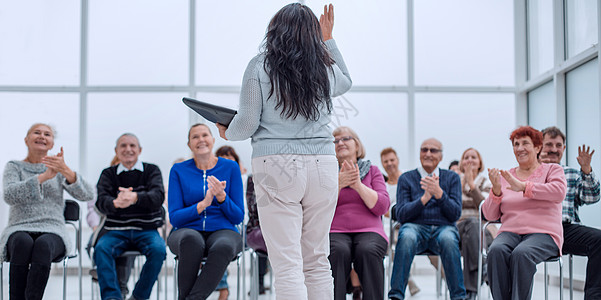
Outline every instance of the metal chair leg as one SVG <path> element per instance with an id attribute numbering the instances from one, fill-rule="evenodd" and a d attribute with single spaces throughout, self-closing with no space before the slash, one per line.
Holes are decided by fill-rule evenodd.
<path id="1" fill-rule="evenodd" d="M 4 287 L 3 282 L 4 284 L 3 277 L 3 266 L 4 262 L 2 261 L 0 261 L 0 300 L 3 300 L 4 291 Z"/>
<path id="2" fill-rule="evenodd" d="M 547 263 L 545 260 L 544 265 L 544 286 L 545 296 L 545 300 L 548 300 L 548 276 L 547 267 Z"/>
<path id="3" fill-rule="evenodd" d="M 68 259 L 70 258 L 66 257 L 65 257 L 63 261 L 63 300 L 66 300 L 67 281 L 66 273 L 67 271 Z"/>
<path id="4" fill-rule="evenodd" d="M 176 256 L 174 259 L 174 276 L 173 274 L 174 282 L 174 289 L 173 293 L 174 295 L 173 299 L 175 300 L 178 299 L 178 259 Z"/>
<path id="5" fill-rule="evenodd" d="M 571 254 L 569 254 L 569 288 L 570 300 L 573 300 L 573 255 Z"/>

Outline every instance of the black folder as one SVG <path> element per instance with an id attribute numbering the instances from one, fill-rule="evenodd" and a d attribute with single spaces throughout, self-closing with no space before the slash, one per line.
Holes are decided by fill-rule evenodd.
<path id="1" fill-rule="evenodd" d="M 204 118 L 209 121 L 227 126 L 229 126 L 230 123 L 237 111 L 232 109 L 223 107 L 216 105 L 200 101 L 192 98 L 184 97 L 182 100 L 185 104 Z"/>

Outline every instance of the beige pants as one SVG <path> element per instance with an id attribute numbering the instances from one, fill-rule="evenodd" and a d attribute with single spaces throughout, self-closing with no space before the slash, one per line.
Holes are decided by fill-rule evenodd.
<path id="1" fill-rule="evenodd" d="M 328 259 L 330 250 L 329 239 L 329 232 L 337 202 L 338 186 L 338 163 L 334 155 L 284 155 L 260 156 L 252 160 L 252 164 L 259 218 L 263 235 L 267 246 L 269 259 L 274 271 L 276 299 L 283 300 L 324 300 L 333 299 L 333 280 Z"/>

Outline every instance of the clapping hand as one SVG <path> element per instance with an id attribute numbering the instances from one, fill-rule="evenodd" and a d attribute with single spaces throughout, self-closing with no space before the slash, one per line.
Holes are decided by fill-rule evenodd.
<path id="1" fill-rule="evenodd" d="M 217 199 L 219 203 L 221 203 L 225 200 L 226 196 L 225 190 L 224 190 L 226 186 L 226 181 L 220 181 L 214 176 L 209 176 L 207 179 L 208 183 L 208 187 L 211 192 L 211 194 L 215 196 Z"/>
<path id="2" fill-rule="evenodd" d="M 56 155 L 52 156 L 46 156 L 42 158 L 42 163 L 44 163 L 47 168 L 46 172 L 45 172 L 49 179 L 54 177 L 57 173 L 61 173 L 67 180 L 68 183 L 73 183 L 76 181 L 76 177 L 75 173 L 67 166 L 64 160 L 64 154 L 63 147 L 61 147 L 60 152 Z"/>
<path id="3" fill-rule="evenodd" d="M 137 197 L 137 193 L 133 192 L 133 188 L 131 187 L 127 188 L 121 187 L 119 187 L 119 192 L 117 196 L 118 197 L 113 200 L 113 205 L 117 208 L 126 208 L 136 203 L 138 199 Z"/>
<path id="4" fill-rule="evenodd" d="M 462 165 L 462 167 L 464 170 L 463 175 L 464 173 L 464 182 L 468 184 L 471 190 L 475 188 L 474 180 L 475 180 L 474 176 L 474 172 L 475 166 L 469 163 L 466 163 Z"/>
<path id="5" fill-rule="evenodd" d="M 431 196 L 433 196 L 439 200 L 442 196 L 443 192 L 441 188 L 440 189 L 439 178 L 436 174 L 432 176 L 428 176 L 421 179 L 420 184 L 422 189 Z"/>
<path id="6" fill-rule="evenodd" d="M 339 189 L 343 188 L 348 187 L 355 189 L 356 185 L 361 182 L 360 181 L 359 169 L 357 165 L 346 160 L 342 164 L 339 173 Z"/>
<path id="7" fill-rule="evenodd" d="M 591 152 L 590 146 L 587 146 L 583 144 L 583 145 L 578 147 L 578 155 L 577 160 L 581 167 L 582 172 L 586 174 L 590 174 L 592 171 L 591 163 L 592 157 L 595 151 L 593 149 Z"/>
<path id="8" fill-rule="evenodd" d="M 509 185 L 508 189 L 518 192 L 523 191 L 525 191 L 526 185 L 526 183 L 519 180 L 512 175 L 509 171 L 501 170 L 500 173 L 503 178 L 507 181 Z"/>
<path id="9" fill-rule="evenodd" d="M 495 196 L 500 196 L 502 191 L 501 192 L 500 174 L 500 170 L 495 168 L 488 168 L 489 180 L 491 181 L 492 187 L 492 191 Z"/>

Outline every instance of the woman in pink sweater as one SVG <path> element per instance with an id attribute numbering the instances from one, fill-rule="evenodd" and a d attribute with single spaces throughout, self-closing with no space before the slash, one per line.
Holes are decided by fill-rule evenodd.
<path id="1" fill-rule="evenodd" d="M 388 210 L 390 202 L 383 176 L 377 167 L 372 165 L 368 160 L 361 160 L 365 155 L 365 150 L 356 133 L 348 127 L 339 127 L 333 131 L 336 155 L 340 166 L 339 177 L 339 196 L 330 232 L 330 254 L 329 258 L 334 279 L 334 300 L 346 299 L 346 289 L 350 276 L 352 267 L 357 273 L 362 287 L 363 299 L 381 299 L 385 296 L 382 287 L 384 283 L 384 273 L 383 260 L 388 244 L 388 240 L 383 228 L 382 217 Z"/>
<path id="2" fill-rule="evenodd" d="M 492 184 L 491 192 L 483 205 L 483 214 L 487 220 L 501 220 L 500 233 L 493 242 L 488 253 L 488 277 L 492 293 L 494 299 L 530 299 L 532 292 L 532 281 L 538 263 L 561 254 L 561 247 L 563 242 L 562 215 L 562 202 L 566 194 L 566 181 L 561 165 L 539 163 L 538 156 L 542 146 L 542 133 L 529 126 L 522 126 L 511 133 L 510 140 L 512 141 L 514 154 L 518 163 L 518 167 L 507 170 L 489 169 L 489 177 Z"/>

